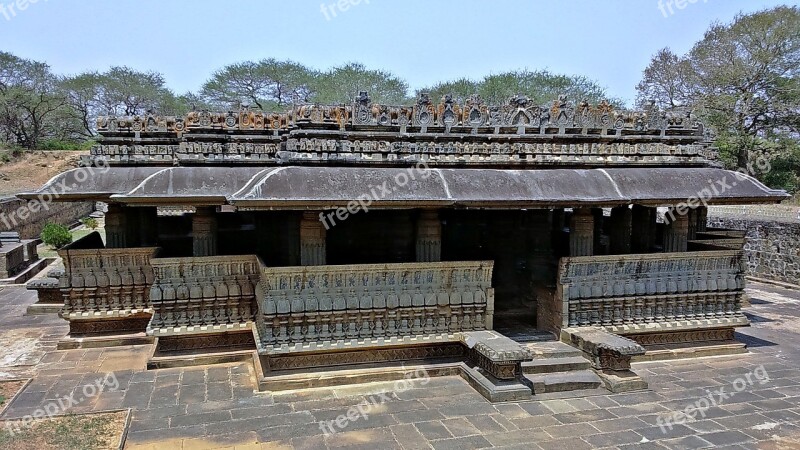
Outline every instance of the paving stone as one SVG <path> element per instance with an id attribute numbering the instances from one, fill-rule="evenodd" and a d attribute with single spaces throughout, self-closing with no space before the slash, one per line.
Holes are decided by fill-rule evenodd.
<path id="1" fill-rule="evenodd" d="M 476 428 L 483 434 L 508 431 L 504 427 L 491 416 L 467 416 L 466 419 Z"/>
<path id="2" fill-rule="evenodd" d="M 528 418 L 518 419 L 514 419 L 510 421 L 519 429 L 523 429 L 540 428 L 553 426 L 561 424 L 555 417 L 551 416 L 533 416 Z"/>
<path id="3" fill-rule="evenodd" d="M 414 424 L 420 433 L 428 440 L 445 439 L 454 437 L 440 421 L 432 421 L 430 422 L 423 422 Z"/>
<path id="4" fill-rule="evenodd" d="M 745 443 L 749 441 L 753 441 L 753 438 L 737 430 L 731 430 L 727 431 L 724 431 L 700 435 L 701 438 L 709 442 L 714 446 L 738 444 Z"/>
<path id="5" fill-rule="evenodd" d="M 529 444 L 534 442 L 538 443 L 544 441 L 549 441 L 553 438 L 543 430 L 539 429 L 534 429 L 532 430 L 519 430 L 497 433 L 486 434 L 484 436 L 490 443 L 496 447 L 503 447 L 521 444 Z M 564 447 L 560 450 L 566 450 Z"/>
<path id="6" fill-rule="evenodd" d="M 591 435 L 599 433 L 598 429 L 591 424 L 585 423 L 580 423 L 576 424 L 560 425 L 553 426 L 549 426 L 540 429 L 544 431 L 553 439 L 572 437 L 577 437 Z"/>
<path id="7" fill-rule="evenodd" d="M 679 450 L 691 450 L 712 447 L 713 445 L 709 442 L 697 436 L 692 435 L 684 437 L 666 440 L 661 443 L 672 449 Z"/>
<path id="8" fill-rule="evenodd" d="M 445 419 L 445 418 L 439 411 L 433 410 L 423 410 L 419 411 L 404 412 L 393 414 L 398 423 L 405 424 L 410 424 L 431 421 L 435 421 Z"/>
<path id="9" fill-rule="evenodd" d="M 441 422 L 455 438 L 482 434 L 475 426 L 465 418 L 453 418 L 451 419 L 442 420 Z"/>
<path id="10" fill-rule="evenodd" d="M 618 446 L 628 444 L 635 444 L 643 442 L 643 436 L 633 431 L 620 431 L 620 432 L 596 434 L 583 437 L 584 440 L 597 448 L 604 447 Z"/>
<path id="11" fill-rule="evenodd" d="M 231 413 L 228 411 L 214 411 L 216 412 L 211 412 L 196 414 L 176 416 L 170 419 L 170 427 L 184 427 L 194 425 L 200 425 L 221 423 L 231 421 Z"/>
<path id="12" fill-rule="evenodd" d="M 493 446 L 482 436 L 469 436 L 467 437 L 463 437 L 434 441 L 431 444 L 435 450 L 451 450 L 474 449 L 488 448 Z"/>
<path id="13" fill-rule="evenodd" d="M 593 410 L 589 410 L 577 411 L 568 413 L 557 414 L 553 417 L 563 424 L 571 423 L 592 422 L 609 419 L 616 418 L 618 417 L 607 410 L 599 409 L 595 409 Z"/>
<path id="14" fill-rule="evenodd" d="M 579 438 L 573 438 L 575 437 L 546 441 L 538 441 L 537 445 L 545 450 L 591 450 L 595 448 L 594 446 Z"/>
<path id="15" fill-rule="evenodd" d="M 402 446 L 404 450 L 415 450 L 430 449 L 431 447 L 427 440 L 413 424 L 399 424 L 390 426 L 392 432 L 396 441 Z"/>

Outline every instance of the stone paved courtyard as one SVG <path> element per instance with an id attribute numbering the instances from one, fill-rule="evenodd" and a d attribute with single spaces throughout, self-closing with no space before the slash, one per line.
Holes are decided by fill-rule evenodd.
<path id="1" fill-rule="evenodd" d="M 458 376 L 416 380 L 399 391 L 393 382 L 271 394 L 255 392 L 254 370 L 247 364 L 145 371 L 150 346 L 57 351 L 55 343 L 67 333 L 67 323 L 54 316 L 24 316 L 25 308 L 35 301 L 35 295 L 21 287 L 3 287 L 0 291 L 0 379 L 33 379 L 3 414 L 0 420 L 18 419 L 71 394 L 76 402 L 63 412 L 76 413 L 133 409 L 126 448 L 203 449 L 207 448 L 314 449 L 364 448 L 369 449 L 465 449 L 482 448 L 557 449 L 606 448 L 800 448 L 800 310 L 800 292 L 751 282 L 749 292 L 753 305 L 747 310 L 753 326 L 740 331 L 739 338 L 749 343 L 751 354 L 700 359 L 634 364 L 634 369 L 650 383 L 650 391 L 612 395 L 595 392 L 585 397 L 498 404 L 489 403 Z M 722 388 L 727 394 L 744 385 L 742 391 L 679 425 L 659 427 L 672 411 L 681 411 Z M 326 436 L 320 423 L 334 423 L 369 397 L 377 404 L 362 415 L 353 415 L 337 433 Z M 113 379 L 116 390 L 106 389 L 98 395 L 86 396 L 84 387 Z"/>

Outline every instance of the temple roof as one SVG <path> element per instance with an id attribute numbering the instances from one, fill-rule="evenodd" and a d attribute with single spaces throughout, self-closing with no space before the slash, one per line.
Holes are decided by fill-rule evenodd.
<path id="1" fill-rule="evenodd" d="M 368 203 L 370 207 L 393 208 L 438 207 L 523 208 L 593 205 L 613 206 L 634 203 L 649 205 L 671 205 L 696 197 L 707 198 L 707 204 L 737 204 L 779 202 L 788 197 L 784 191 L 771 190 L 752 177 L 717 168 L 637 168 L 520 170 L 502 169 L 451 169 L 356 167 L 182 167 L 151 169 L 115 167 L 90 175 L 79 183 L 74 170 L 53 178 L 41 191 L 19 195 L 24 198 L 36 198 L 53 187 L 67 183 L 75 184 L 67 196 L 56 198 L 63 201 L 86 200 L 103 200 L 141 206 L 180 205 L 193 206 L 231 205 L 244 209 L 294 209 L 343 207 L 353 200 Z"/>

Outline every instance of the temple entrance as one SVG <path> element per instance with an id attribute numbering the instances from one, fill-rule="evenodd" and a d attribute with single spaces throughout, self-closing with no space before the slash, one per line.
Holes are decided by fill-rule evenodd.
<path id="1" fill-rule="evenodd" d="M 554 283 L 555 265 L 553 238 L 559 238 L 552 233 L 552 213 L 548 210 L 512 211 L 463 210 L 459 211 L 443 211 L 442 216 L 443 223 L 442 238 L 442 259 L 447 261 L 468 260 L 493 260 L 495 264 L 492 286 L 495 290 L 495 329 L 508 336 L 526 340 L 537 340 L 542 334 L 536 330 L 537 291 Z"/>

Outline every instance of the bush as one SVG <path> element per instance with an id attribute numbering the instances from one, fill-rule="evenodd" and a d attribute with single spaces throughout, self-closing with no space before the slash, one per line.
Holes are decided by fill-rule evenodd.
<path id="1" fill-rule="evenodd" d="M 88 228 L 92 230 L 96 230 L 98 227 L 98 223 L 96 219 L 95 218 L 87 217 L 88 218 L 81 219 L 81 223 Z"/>
<path id="2" fill-rule="evenodd" d="M 42 241 L 54 248 L 58 249 L 71 243 L 73 239 L 70 230 L 65 226 L 48 222 L 42 230 L 41 237 Z"/>
<path id="3" fill-rule="evenodd" d="M 89 150 L 96 143 L 93 141 L 76 141 L 54 140 L 47 140 L 40 145 L 40 150 L 51 151 L 82 151 Z"/>

